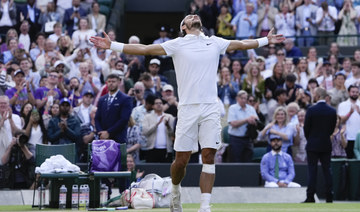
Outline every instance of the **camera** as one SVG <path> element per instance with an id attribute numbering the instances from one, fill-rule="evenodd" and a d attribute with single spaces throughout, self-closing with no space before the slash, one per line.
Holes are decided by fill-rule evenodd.
<path id="1" fill-rule="evenodd" d="M 137 89 L 134 90 L 136 94 L 139 94 L 141 91 Z"/>
<path id="2" fill-rule="evenodd" d="M 19 137 L 17 138 L 20 145 L 22 146 L 27 144 L 29 140 L 29 137 L 26 135 L 22 133 L 21 133 Z"/>

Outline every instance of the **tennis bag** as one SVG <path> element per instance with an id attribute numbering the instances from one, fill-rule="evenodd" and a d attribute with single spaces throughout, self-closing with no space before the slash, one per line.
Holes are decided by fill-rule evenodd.
<path id="1" fill-rule="evenodd" d="M 152 195 L 142 188 L 131 188 L 131 195 L 129 189 L 125 190 L 121 195 L 120 201 L 122 206 L 130 206 L 135 209 L 150 209 L 154 207 L 155 206 L 155 202 Z"/>

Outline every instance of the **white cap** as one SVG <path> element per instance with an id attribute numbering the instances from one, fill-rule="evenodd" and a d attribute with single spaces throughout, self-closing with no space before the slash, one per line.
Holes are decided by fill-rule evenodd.
<path id="1" fill-rule="evenodd" d="M 66 66 L 65 62 L 61 60 L 57 60 L 54 64 L 53 66 L 56 67 L 61 64 L 64 64 L 62 65 Z"/>
<path id="2" fill-rule="evenodd" d="M 167 84 L 163 86 L 162 90 L 164 91 L 171 90 L 169 91 L 174 91 L 173 86 L 169 84 Z"/>
<path id="3" fill-rule="evenodd" d="M 160 60 L 159 60 L 155 58 L 154 58 L 152 59 L 151 59 L 149 64 L 151 65 L 152 64 L 157 64 L 159 67 L 161 63 Z"/>
<path id="4" fill-rule="evenodd" d="M 110 73 L 113 74 L 117 75 L 121 78 L 124 78 L 124 72 L 119 70 L 114 70 Z"/>

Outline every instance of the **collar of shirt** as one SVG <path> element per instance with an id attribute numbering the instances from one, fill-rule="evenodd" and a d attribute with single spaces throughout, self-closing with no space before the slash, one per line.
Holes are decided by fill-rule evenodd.
<path id="1" fill-rule="evenodd" d="M 319 100 L 318 99 L 317 104 L 320 103 L 326 103 L 326 101 L 324 100 Z"/>
<path id="2" fill-rule="evenodd" d="M 283 153 L 284 152 L 280 151 L 278 153 L 273 150 L 271 150 L 271 154 L 274 156 L 277 154 L 279 154 L 281 157 Z"/>
<path id="3" fill-rule="evenodd" d="M 80 7 L 73 7 L 74 12 L 77 11 L 79 11 Z"/>
<path id="4" fill-rule="evenodd" d="M 207 36 L 203 35 L 205 34 L 201 32 L 199 35 L 191 34 L 184 35 L 186 36 L 183 38 L 189 38 L 187 39 L 196 38 L 204 38 Z"/>
<path id="5" fill-rule="evenodd" d="M 90 106 L 86 107 L 82 104 L 80 106 L 81 111 L 82 110 L 88 110 Z"/>
<path id="6" fill-rule="evenodd" d="M 111 95 L 112 99 L 113 100 L 114 99 L 119 91 L 118 89 L 113 95 L 112 93 L 112 96 L 109 92 L 109 97 L 108 97 L 109 99 Z"/>

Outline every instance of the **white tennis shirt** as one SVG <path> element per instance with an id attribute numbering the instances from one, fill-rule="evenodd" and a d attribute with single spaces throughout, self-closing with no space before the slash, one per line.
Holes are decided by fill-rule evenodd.
<path id="1" fill-rule="evenodd" d="M 216 81 L 220 55 L 225 53 L 231 41 L 214 36 L 209 37 L 201 33 L 200 36 L 189 34 L 184 37 L 179 37 L 161 44 L 167 55 L 172 57 L 175 69 L 178 88 L 179 100 L 179 105 L 206 103 L 217 103 L 217 86 Z"/>

